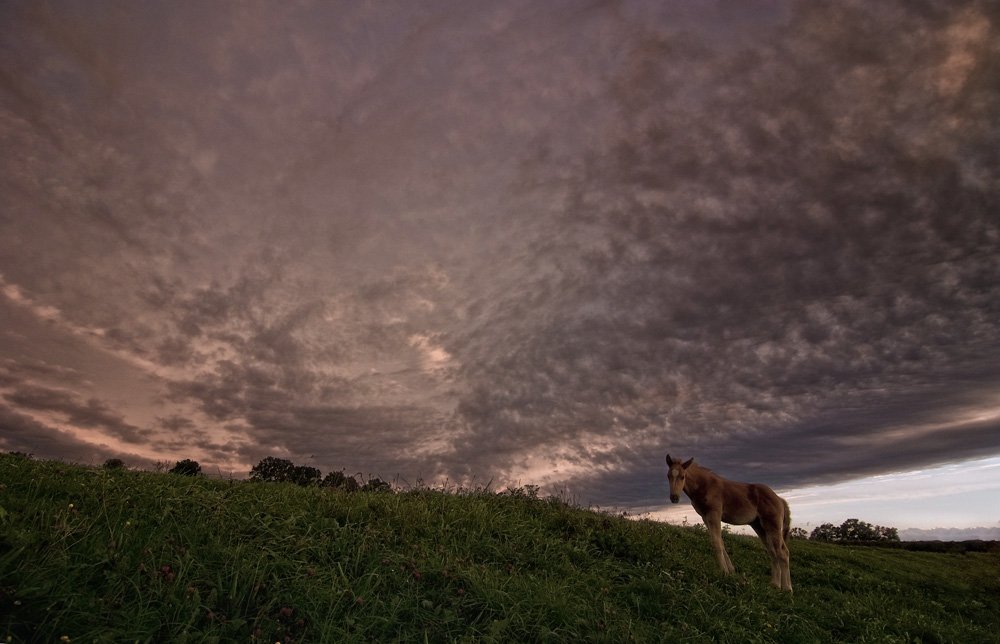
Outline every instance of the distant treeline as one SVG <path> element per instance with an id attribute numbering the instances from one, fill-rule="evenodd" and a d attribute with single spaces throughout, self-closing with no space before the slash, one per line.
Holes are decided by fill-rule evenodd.
<path id="1" fill-rule="evenodd" d="M 1000 553 L 1000 541 L 975 539 L 962 541 L 942 541 L 938 540 L 924 541 L 907 541 L 891 542 L 883 541 L 850 543 L 850 545 L 874 546 L 882 548 L 903 549 L 903 550 L 953 554 L 960 554 L 973 552 L 980 553 Z"/>
<path id="2" fill-rule="evenodd" d="M 806 531 L 800 528 L 792 528 L 791 537 L 844 545 L 865 546 L 940 553 L 993 552 L 1000 552 L 1000 541 L 994 541 L 977 539 L 961 541 L 926 540 L 918 541 L 901 541 L 896 528 L 874 525 L 855 519 L 849 519 L 839 526 L 827 523 L 817 527 L 807 536 Z"/>
<path id="3" fill-rule="evenodd" d="M 810 535 L 808 539 L 833 543 L 847 543 L 851 544 L 868 543 L 894 543 L 900 541 L 897 528 L 874 525 L 852 517 L 839 526 L 828 523 L 816 527 Z"/>

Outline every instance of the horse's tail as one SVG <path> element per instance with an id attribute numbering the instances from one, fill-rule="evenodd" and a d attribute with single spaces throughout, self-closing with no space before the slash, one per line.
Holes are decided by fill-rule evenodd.
<path id="1" fill-rule="evenodd" d="M 783 537 L 783 541 L 787 544 L 790 538 L 791 522 L 791 515 L 790 508 L 786 500 L 781 499 L 784 507 Z"/>

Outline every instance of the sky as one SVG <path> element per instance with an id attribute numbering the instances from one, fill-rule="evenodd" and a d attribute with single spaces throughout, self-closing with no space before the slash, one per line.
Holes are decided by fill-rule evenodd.
<path id="1" fill-rule="evenodd" d="M 210 473 L 243 476 L 264 456 L 398 482 L 501 486 L 533 484 L 589 504 L 675 518 L 691 506 L 667 508 L 664 456 L 689 457 L 731 479 L 767 483 L 791 499 L 794 514 L 810 525 L 852 517 L 902 528 L 999 528 L 1000 509 L 987 502 L 1000 486 L 1000 29 L 999 7 L 987 1 L 566 1 L 136 2 L 7 0 L 0 10 L 0 449 L 93 464 L 115 457 L 142 469 L 191 457 Z"/>

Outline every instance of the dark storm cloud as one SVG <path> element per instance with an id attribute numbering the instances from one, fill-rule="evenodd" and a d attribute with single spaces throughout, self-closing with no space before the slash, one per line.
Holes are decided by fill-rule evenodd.
<path id="1" fill-rule="evenodd" d="M 195 383 L 176 384 L 171 388 L 174 400 L 195 401 L 204 415 L 222 423 L 239 423 L 239 431 L 249 439 L 242 442 L 214 443 L 202 437 L 195 444 L 221 455 L 238 456 L 252 462 L 279 451 L 298 461 L 317 462 L 336 469 L 347 468 L 388 477 L 416 473 L 431 476 L 437 473 L 439 465 L 426 446 L 438 438 L 449 419 L 431 409 L 411 405 L 387 406 L 339 404 L 314 401 L 334 401 L 368 394 L 369 386 L 362 382 L 319 380 L 298 370 L 278 369 L 268 371 L 261 367 L 243 371 L 234 364 L 223 364 L 214 377 Z M 189 427 L 188 422 L 175 422 L 171 425 L 183 425 L 181 434 Z M 414 460 L 422 454 L 428 459 L 426 465 Z M 195 438 L 199 434 L 196 430 L 189 433 Z"/>
<path id="2" fill-rule="evenodd" d="M 26 453 L 40 452 L 51 458 L 63 457 L 69 459 L 77 459 L 83 454 L 89 454 L 95 449 L 93 445 L 77 439 L 68 432 L 48 427 L 4 405 L 0 409 L 0 426 L 3 430 L 2 438 L 5 450 Z"/>
<path id="3" fill-rule="evenodd" d="M 85 378 L 78 370 L 46 362 L 42 360 L 26 359 L 17 360 L 8 358 L 0 361 L 0 387 L 9 386 L 36 378 L 40 378 L 75 385 L 85 384 Z"/>
<path id="4" fill-rule="evenodd" d="M 70 425 L 78 427 L 99 429 L 103 432 L 129 443 L 143 443 L 150 437 L 151 432 L 132 425 L 105 403 L 95 398 L 85 400 L 70 391 L 51 389 L 47 387 L 31 385 L 22 385 L 3 395 L 4 399 L 20 408 L 61 414 Z"/>
<path id="5" fill-rule="evenodd" d="M 1000 222 L 997 11 L 988 3 L 722 3 L 696 9 L 681 3 L 463 3 L 120 5 L 106 12 L 67 2 L 1 8 L 0 132 L 6 144 L 0 243 L 3 297 L 75 338 L 130 361 L 156 390 L 153 431 L 141 430 L 108 400 L 55 373 L 0 372 L 4 399 L 17 409 L 44 413 L 179 457 L 245 465 L 272 453 L 322 467 L 408 478 L 442 476 L 564 483 L 603 503 L 649 500 L 659 495 L 663 452 L 689 453 L 729 474 L 751 477 L 758 463 L 768 462 L 776 485 L 794 485 L 989 454 L 999 449 L 990 425 L 1000 378 Z"/>
<path id="6" fill-rule="evenodd" d="M 458 406 L 473 428 L 463 454 L 507 454 L 516 462 L 526 446 L 562 445 L 582 429 L 595 428 L 622 445 L 601 457 L 617 468 L 639 466 L 666 445 L 723 451 L 758 445 L 741 436 L 764 434 L 760 448 L 781 443 L 786 454 L 816 450 L 808 466 L 792 459 L 787 484 L 873 470 L 871 460 L 847 456 L 861 448 L 840 441 L 860 431 L 872 440 L 894 423 L 853 414 L 834 415 L 817 429 L 807 419 L 853 401 L 860 391 L 887 390 L 892 395 L 867 402 L 899 422 L 920 416 L 890 403 L 912 391 L 932 392 L 938 411 L 997 404 L 987 396 L 963 397 L 962 370 L 973 369 L 978 392 L 990 392 L 1000 381 L 1000 368 L 976 366 L 996 355 L 1000 240 L 996 186 L 985 179 L 996 165 L 996 143 L 997 77 L 985 55 L 996 48 L 996 26 L 980 14 L 938 9 L 923 14 L 902 8 L 804 4 L 770 43 L 731 55 L 689 51 L 680 37 L 649 35 L 622 70 L 616 93 L 631 129 L 565 182 L 566 207 L 526 250 L 524 280 L 491 297 L 492 321 L 517 330 L 518 344 L 465 361 L 474 388 Z M 927 463 L 941 444 L 928 435 L 923 449 L 879 450 L 878 463 L 888 468 Z M 988 430 L 952 433 L 963 447 L 949 458 L 996 452 Z M 951 70 L 956 48 L 969 53 L 968 69 Z M 594 459 L 580 449 L 580 466 Z M 461 359 L 467 347 L 449 344 Z"/>
<path id="7" fill-rule="evenodd" d="M 153 462 L 130 453 L 116 450 L 108 446 L 78 439 L 70 432 L 51 427 L 17 411 L 5 405 L 0 405 L 0 444 L 4 451 L 38 455 L 47 458 L 78 462 L 83 461 L 96 465 L 110 458 L 120 458 L 133 467 L 151 467 Z"/>

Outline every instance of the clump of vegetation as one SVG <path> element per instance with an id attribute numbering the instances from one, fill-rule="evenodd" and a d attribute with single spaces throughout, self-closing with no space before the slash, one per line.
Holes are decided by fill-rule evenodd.
<path id="1" fill-rule="evenodd" d="M 126 468 L 125 464 L 123 460 L 118 458 L 112 458 L 107 460 L 106 460 L 102 467 L 106 470 L 121 470 Z"/>
<path id="2" fill-rule="evenodd" d="M 320 470 L 314 467 L 308 466 L 295 466 L 292 471 L 290 481 L 301 486 L 316 485 L 321 481 L 322 475 Z"/>
<path id="3" fill-rule="evenodd" d="M 364 491 L 391 491 L 393 486 L 377 477 L 372 477 L 364 485 L 360 484 L 356 478 L 346 475 L 342 472 L 331 472 L 324 477 L 319 469 L 309 466 L 297 466 L 289 460 L 275 457 L 266 457 L 250 470 L 250 480 L 257 482 L 292 483 L 302 486 L 318 486 L 337 489 L 347 492 Z"/>
<path id="4" fill-rule="evenodd" d="M 188 476 L 196 476 L 201 474 L 202 472 L 200 464 L 196 461 L 189 459 L 185 459 L 180 461 L 177 461 L 173 468 L 169 470 L 170 473 Z"/>
<path id="5" fill-rule="evenodd" d="M 813 540 L 835 543 L 865 543 L 888 542 L 899 542 L 898 530 L 894 528 L 875 525 L 852 518 L 847 520 L 839 526 L 828 523 L 815 527 L 809 538 Z"/>
<path id="6" fill-rule="evenodd" d="M 993 641 L 1000 627 L 994 599 L 1000 595 L 1000 561 L 994 553 L 940 554 L 877 548 L 846 548 L 814 541 L 791 541 L 794 597 L 771 588 L 767 581 L 768 559 L 758 539 L 730 534 L 724 537 L 738 574 L 721 576 L 703 534 L 687 528 L 595 512 L 523 489 L 500 495 L 486 490 L 414 489 L 391 494 L 372 490 L 344 494 L 320 485 L 264 484 L 131 471 L 121 472 L 0 456 L 0 639 L 14 642 L 217 641 L 264 642 L 403 641 L 751 641 L 758 642 L 927 641 Z"/>
<path id="7" fill-rule="evenodd" d="M 329 472 L 321 482 L 322 487 L 337 489 L 347 492 L 354 492 L 360 490 L 360 485 L 354 477 L 348 476 L 339 471 L 337 472 Z"/>
<path id="8" fill-rule="evenodd" d="M 262 482 L 290 482 L 294 479 L 295 466 L 291 461 L 271 456 L 263 459 L 251 469 L 249 476 L 251 481 Z"/>
<path id="9" fill-rule="evenodd" d="M 392 492 L 392 485 L 378 477 L 373 477 L 368 480 L 361 488 L 362 491 L 371 492 Z"/>

